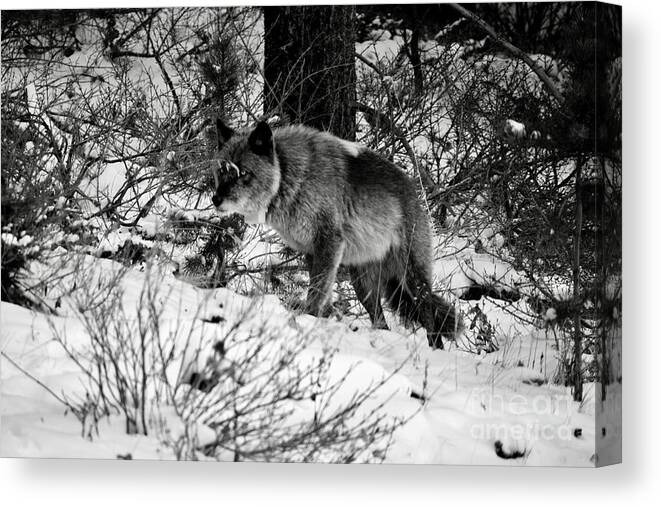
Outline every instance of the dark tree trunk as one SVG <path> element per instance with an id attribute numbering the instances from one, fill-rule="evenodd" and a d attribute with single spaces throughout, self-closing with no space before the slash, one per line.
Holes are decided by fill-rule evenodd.
<path id="1" fill-rule="evenodd" d="M 417 27 L 413 29 L 410 45 L 410 57 L 413 69 L 414 77 L 414 88 L 416 96 L 422 95 L 424 86 L 424 80 L 419 46 L 420 36 L 419 28 Z"/>
<path id="2" fill-rule="evenodd" d="M 351 6 L 299 6 L 295 7 L 264 7 L 265 42 L 265 114 L 279 113 L 293 123 L 303 123 L 335 134 L 349 140 L 355 140 L 355 8 Z"/>
<path id="3" fill-rule="evenodd" d="M 581 320 L 582 295 L 581 276 L 582 255 L 583 253 L 581 245 L 583 230 L 583 207 L 581 199 L 581 192 L 582 172 L 584 161 L 580 158 L 576 163 L 576 182 L 575 186 L 576 192 L 575 217 L 574 244 L 574 255 L 572 268 L 573 292 L 575 308 L 574 315 L 573 368 L 572 374 L 573 394 L 574 401 L 582 401 L 583 397 L 583 363 L 582 359 L 583 343 L 583 336 Z"/>
<path id="4" fill-rule="evenodd" d="M 410 42 L 409 55 L 413 69 L 414 77 L 414 87 L 415 95 L 419 96 L 423 94 L 424 81 L 419 44 L 420 46 L 420 37 L 421 27 L 419 21 L 420 17 L 420 13 L 417 6 L 413 4 L 412 9 L 412 24 L 413 28 Z"/>

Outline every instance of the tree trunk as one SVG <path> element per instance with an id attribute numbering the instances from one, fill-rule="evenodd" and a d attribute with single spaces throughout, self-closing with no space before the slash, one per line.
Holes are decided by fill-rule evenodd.
<path id="1" fill-rule="evenodd" d="M 581 188 L 582 180 L 582 172 L 584 161 L 580 158 L 577 162 L 575 190 L 576 194 L 575 217 L 574 245 L 574 254 L 572 270 L 574 311 L 573 372 L 572 370 L 573 399 L 576 401 L 582 401 L 583 397 L 583 376 L 582 372 L 583 360 L 582 362 L 583 337 L 581 319 L 582 298 L 581 275 L 581 263 L 582 251 L 581 247 L 583 228 L 583 209 Z"/>
<path id="2" fill-rule="evenodd" d="M 420 33 L 421 29 L 419 21 L 420 17 L 419 11 L 416 5 L 412 5 L 412 9 L 413 17 L 412 21 L 413 27 L 411 38 L 409 45 L 409 56 L 413 68 L 414 78 L 414 90 L 416 96 L 421 96 L 424 90 L 424 79 L 423 75 L 420 51 Z"/>
<path id="3" fill-rule="evenodd" d="M 323 130 L 327 130 L 343 138 L 351 140 L 355 139 L 355 34 L 355 8 L 351 6 L 298 6 L 294 7 L 264 7 L 265 43 L 265 113 L 281 115 L 292 123 L 303 123 Z"/>

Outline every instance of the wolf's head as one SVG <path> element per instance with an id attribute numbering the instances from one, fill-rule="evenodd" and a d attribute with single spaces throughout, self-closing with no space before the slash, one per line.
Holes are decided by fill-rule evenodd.
<path id="1" fill-rule="evenodd" d="M 276 194 L 280 184 L 280 171 L 275 149 L 273 136 L 270 126 L 264 122 L 259 122 L 253 130 L 238 132 L 227 126 L 222 120 L 217 120 L 218 148 L 211 167 L 214 178 L 215 190 L 212 201 L 217 210 L 222 214 L 238 213 L 244 216 L 247 222 L 259 223 L 264 222 L 269 205 Z"/>

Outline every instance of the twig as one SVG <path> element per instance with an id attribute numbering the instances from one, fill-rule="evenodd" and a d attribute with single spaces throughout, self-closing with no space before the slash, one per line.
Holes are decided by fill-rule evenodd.
<path id="1" fill-rule="evenodd" d="M 523 60 L 540 79 L 560 104 L 564 104 L 564 98 L 543 68 L 538 65 L 529 55 L 506 40 L 496 33 L 495 29 L 478 16 L 465 8 L 459 4 L 453 3 L 451 6 L 465 17 L 471 20 L 477 24 L 502 46 L 513 55 Z"/>
<path id="2" fill-rule="evenodd" d="M 407 153 L 412 162 L 417 173 L 419 174 L 423 184 L 430 192 L 437 192 L 441 193 L 442 189 L 435 183 L 425 168 L 417 162 L 417 158 L 413 149 L 407 139 L 405 134 L 388 116 L 365 104 L 356 101 L 355 105 L 357 110 L 364 113 L 374 128 L 384 127 L 392 133 L 402 145 Z"/>
<path id="3" fill-rule="evenodd" d="M 372 69 L 383 78 L 385 76 L 384 72 L 380 69 L 372 62 L 361 54 L 357 52 L 356 51 L 355 56 L 357 58 Z"/>
<path id="4" fill-rule="evenodd" d="M 41 381 L 19 365 L 19 364 L 3 351 L 1 351 L 0 355 L 10 362 L 15 368 L 42 387 L 58 401 L 70 409 L 74 413 L 78 416 L 78 411 L 69 403 L 63 398 L 58 395 L 50 388 Z"/>

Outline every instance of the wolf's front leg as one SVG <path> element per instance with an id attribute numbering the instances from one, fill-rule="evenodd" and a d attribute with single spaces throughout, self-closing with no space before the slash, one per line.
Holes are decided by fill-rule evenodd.
<path id="1" fill-rule="evenodd" d="M 310 274 L 310 285 L 307 298 L 306 312 L 316 316 L 323 316 L 326 308 L 330 301 L 334 282 L 344 253 L 345 243 L 340 232 L 327 232 L 318 236 L 315 241 L 313 254 L 307 258 Z"/>

